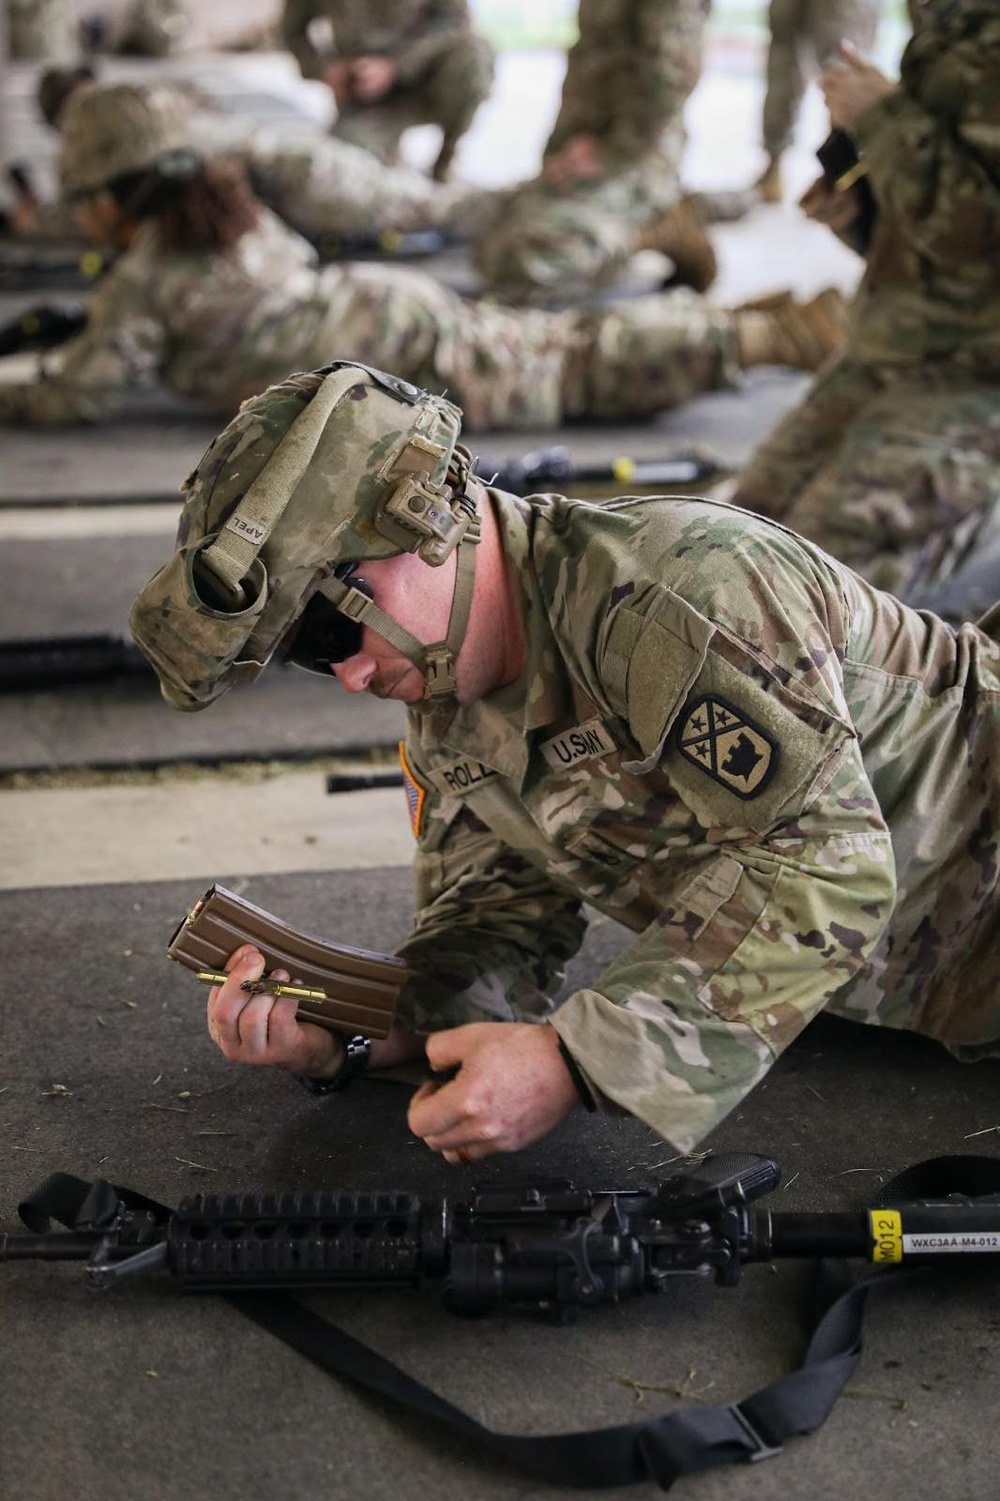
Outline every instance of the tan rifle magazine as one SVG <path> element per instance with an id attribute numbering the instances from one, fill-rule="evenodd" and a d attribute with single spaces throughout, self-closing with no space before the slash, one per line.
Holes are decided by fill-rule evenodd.
<path id="1" fill-rule="evenodd" d="M 252 943 L 264 954 L 266 973 L 286 969 L 294 984 L 324 992 L 325 999 L 299 1000 L 297 1016 L 337 1032 L 384 1038 L 392 1027 L 400 992 L 411 971 L 402 959 L 333 942 L 303 932 L 218 884 L 211 887 L 179 926 L 168 944 L 167 955 L 191 970 L 223 970 L 227 958 L 244 943 Z"/>

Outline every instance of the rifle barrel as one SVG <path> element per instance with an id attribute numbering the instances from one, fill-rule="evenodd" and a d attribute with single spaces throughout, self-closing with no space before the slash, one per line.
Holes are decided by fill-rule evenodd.
<path id="1" fill-rule="evenodd" d="M 862 1258 L 872 1263 L 889 1265 L 924 1260 L 929 1256 L 986 1255 L 1000 1256 L 1000 1200 L 955 1199 L 907 1202 L 874 1207 L 859 1213 L 761 1213 L 756 1215 L 750 1260 L 764 1259 L 768 1253 L 776 1257 L 810 1257 L 835 1255 Z"/>

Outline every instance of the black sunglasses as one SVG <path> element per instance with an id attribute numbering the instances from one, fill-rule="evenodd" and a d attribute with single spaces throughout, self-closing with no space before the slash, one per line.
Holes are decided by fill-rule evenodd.
<path id="1" fill-rule="evenodd" d="M 359 651 L 361 646 L 363 625 L 340 612 L 330 599 L 319 591 L 309 598 L 296 629 L 285 651 L 285 660 L 308 671 L 328 675 L 332 664 L 344 661 Z M 370 586 L 362 579 L 352 577 L 358 563 L 348 562 L 333 569 L 333 576 L 343 582 L 351 580 L 352 587 L 371 599 L 373 595 Z"/>

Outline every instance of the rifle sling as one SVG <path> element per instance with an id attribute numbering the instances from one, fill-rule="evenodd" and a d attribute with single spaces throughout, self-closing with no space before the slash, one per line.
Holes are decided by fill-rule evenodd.
<path id="1" fill-rule="evenodd" d="M 666 1492 L 681 1476 L 727 1463 L 750 1462 L 777 1456 L 788 1439 L 815 1431 L 825 1421 L 861 1357 L 863 1320 L 870 1294 L 898 1286 L 905 1274 L 881 1269 L 854 1283 L 846 1261 L 823 1259 L 817 1278 L 817 1304 L 823 1309 L 800 1366 L 737 1403 L 681 1410 L 635 1423 L 594 1430 L 535 1436 L 500 1433 L 486 1426 L 287 1293 L 222 1293 L 231 1305 L 330 1374 L 347 1379 L 462 1434 L 480 1450 L 550 1483 L 591 1490 L 653 1480 Z M 960 1156 L 930 1159 L 905 1170 L 879 1191 L 878 1204 L 959 1193 L 975 1196 L 1000 1193 L 1000 1159 Z M 92 1186 L 64 1174 L 54 1174 L 21 1208 L 22 1217 L 34 1228 L 44 1229 L 49 1215 L 72 1225 Z M 133 1192 L 115 1188 L 125 1202 L 166 1218 L 170 1210 Z"/>

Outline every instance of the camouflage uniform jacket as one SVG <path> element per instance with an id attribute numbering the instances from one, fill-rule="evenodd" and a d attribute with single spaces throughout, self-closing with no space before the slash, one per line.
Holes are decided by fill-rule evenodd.
<path id="1" fill-rule="evenodd" d="M 915 30 L 902 58 L 900 88 L 862 115 L 852 132 L 866 161 L 879 211 L 864 278 L 853 306 L 852 352 L 864 362 L 912 365 L 944 359 L 981 376 L 995 378 L 1000 368 L 1000 10 L 992 0 L 914 0 L 910 7 Z"/>
<path id="2" fill-rule="evenodd" d="M 413 84 L 456 38 L 472 29 L 467 0 L 286 0 L 282 23 L 284 43 L 295 56 L 305 77 L 322 78 L 326 64 L 336 56 L 387 55 L 396 61 L 400 84 Z M 317 18 L 329 19 L 333 30 L 333 50 L 319 50 L 309 38 L 309 24 Z"/>
<path id="3" fill-rule="evenodd" d="M 496 492 L 510 574 L 523 596 L 528 665 L 518 682 L 469 707 L 412 714 L 403 759 L 415 832 L 418 910 L 413 931 L 400 950 L 418 973 L 404 992 L 405 1013 L 420 1031 L 476 1020 L 538 1019 L 547 1013 L 563 962 L 579 946 L 584 901 L 632 929 L 637 938 L 593 983 L 565 1000 L 552 1019 L 604 1108 L 634 1113 L 681 1150 L 690 1150 L 735 1106 L 818 1011 L 930 1034 L 966 1057 L 1000 1047 L 997 833 L 1000 822 L 1000 649 L 984 632 L 913 612 L 785 529 L 717 502 L 626 498 L 601 507 L 547 495 L 519 501 Z"/>
<path id="4" fill-rule="evenodd" d="M 560 110 L 546 148 L 546 155 L 558 150 L 573 136 L 590 133 L 600 140 L 607 160 L 617 166 L 630 165 L 656 146 L 661 133 L 681 115 L 685 102 L 700 77 L 704 26 L 708 11 L 707 0 L 579 0 L 579 39 L 569 52 Z"/>

